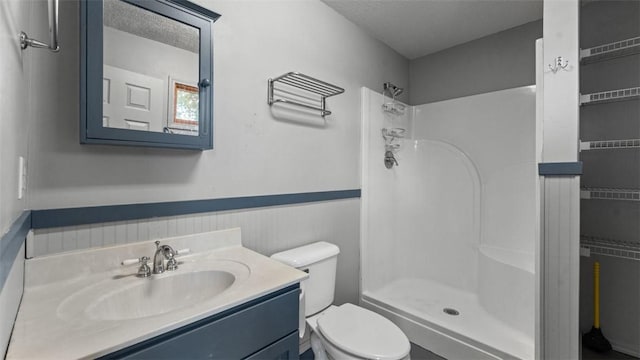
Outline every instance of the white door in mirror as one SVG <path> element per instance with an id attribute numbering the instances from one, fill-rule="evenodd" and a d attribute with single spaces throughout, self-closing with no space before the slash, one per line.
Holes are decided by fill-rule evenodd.
<path id="1" fill-rule="evenodd" d="M 106 65 L 103 71 L 103 127 L 148 131 L 163 132 L 163 121 L 166 107 L 163 94 L 165 87 L 162 79 L 149 76 Z"/>

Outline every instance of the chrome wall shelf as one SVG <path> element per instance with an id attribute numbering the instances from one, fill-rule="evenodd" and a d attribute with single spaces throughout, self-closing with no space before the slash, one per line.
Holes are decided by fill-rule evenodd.
<path id="1" fill-rule="evenodd" d="M 640 190 L 636 189 L 625 189 L 603 188 L 581 188 L 581 199 L 593 199 L 608 200 L 631 201 L 640 201 Z"/>
<path id="2" fill-rule="evenodd" d="M 623 241 L 602 238 L 584 235 L 581 235 L 581 248 L 588 249 L 588 253 L 634 260 L 640 261 L 640 243 L 627 242 Z"/>
<path id="3" fill-rule="evenodd" d="M 586 49 L 581 49 L 580 54 L 581 64 L 587 64 L 611 59 L 619 57 L 637 54 L 640 54 L 640 37 L 636 37 L 628 39 L 601 45 Z"/>
<path id="4" fill-rule="evenodd" d="M 597 150 L 620 149 L 640 148 L 640 139 L 628 139 L 624 140 L 610 140 L 588 141 L 580 141 L 579 149 L 580 151 Z"/>
<path id="5" fill-rule="evenodd" d="M 583 95 L 580 95 L 580 104 L 583 105 L 621 101 L 640 99 L 640 87 L 635 87 L 631 88 L 606 91 Z"/>
<path id="6" fill-rule="evenodd" d="M 326 109 L 326 98 L 343 93 L 345 90 L 339 87 L 298 72 L 290 72 L 272 79 L 268 79 L 268 103 L 270 106 L 276 103 L 284 103 L 293 105 L 320 112 L 321 116 L 331 115 L 331 111 Z M 275 86 L 282 83 L 283 87 Z M 302 90 L 302 93 L 296 92 L 296 90 Z M 276 91 L 279 95 L 276 97 Z"/>

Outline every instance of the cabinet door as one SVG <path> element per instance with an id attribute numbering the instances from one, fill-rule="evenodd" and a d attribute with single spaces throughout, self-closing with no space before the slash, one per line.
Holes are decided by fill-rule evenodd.
<path id="1" fill-rule="evenodd" d="M 265 348 L 246 358 L 246 360 L 299 360 L 299 337 L 297 331 Z"/>
<path id="2" fill-rule="evenodd" d="M 297 334 L 298 324 L 298 299 L 299 289 L 297 285 L 279 291 L 222 313 L 175 330 L 105 356 L 103 359 L 241 359 L 251 356 L 260 350 L 277 343 L 282 339 L 292 334 Z M 286 352 L 284 346 L 282 352 Z M 284 357 L 288 359 L 295 357 Z"/>

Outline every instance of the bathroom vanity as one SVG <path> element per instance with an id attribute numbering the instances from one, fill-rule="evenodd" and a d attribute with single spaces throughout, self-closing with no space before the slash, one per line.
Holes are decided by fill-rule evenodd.
<path id="1" fill-rule="evenodd" d="M 100 359 L 133 359 L 137 358 L 156 359 L 176 359 L 180 358 L 197 359 L 297 359 L 299 346 L 298 329 L 298 305 L 299 285 L 294 285 L 212 316 L 104 356 Z"/>
<path id="2" fill-rule="evenodd" d="M 307 277 L 305 273 L 286 266 L 241 246 L 239 228 L 160 240 L 162 244 L 175 249 L 190 248 L 189 254 L 176 257 L 178 269 L 144 277 L 137 277 L 141 264 L 124 260 L 146 256 L 152 259 L 157 246 L 151 242 L 146 242 L 73 252 L 27 260 L 25 268 L 25 290 L 7 354 L 7 359 L 28 358 L 153 358 L 298 359 L 299 282 Z"/>

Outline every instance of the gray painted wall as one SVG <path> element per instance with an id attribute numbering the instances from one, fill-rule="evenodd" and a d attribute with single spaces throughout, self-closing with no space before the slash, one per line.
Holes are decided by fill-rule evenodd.
<path id="1" fill-rule="evenodd" d="M 33 195 L 29 202 L 29 208 L 38 209 L 149 202 L 173 201 L 349 189 L 359 188 L 360 86 L 379 88 L 386 79 L 398 79 L 398 85 L 406 88 L 408 81 L 408 61 L 379 41 L 375 40 L 320 1 L 285 2 L 273 1 L 199 1 L 199 3 L 223 15 L 214 25 L 214 150 L 201 152 L 179 150 L 87 145 L 79 145 L 78 1 L 60 2 L 60 36 L 65 45 L 59 53 L 42 62 L 43 80 L 59 89 L 54 93 L 45 88 L 35 95 L 45 102 L 30 125 L 29 155 L 33 165 L 29 185 Z M 318 116 L 305 116 L 296 111 L 284 111 L 284 106 L 269 107 L 266 102 L 267 80 L 288 71 L 299 71 L 346 88 L 345 93 L 328 99 L 327 103 L 333 114 L 324 119 Z"/>
<path id="2" fill-rule="evenodd" d="M 35 87 L 32 97 L 40 100 L 29 125 L 29 154 L 32 168 L 29 186 L 32 192 L 29 208 L 36 209 L 219 198 L 348 189 L 359 188 L 360 86 L 379 88 L 383 82 L 392 79 L 405 88 L 408 82 L 408 61 L 379 41 L 375 40 L 320 1 L 285 2 L 202 0 L 197 3 L 223 15 L 214 25 L 214 150 L 202 152 L 165 149 L 85 145 L 79 144 L 78 1 L 61 1 L 60 6 L 60 32 L 61 52 L 52 56 L 40 53 L 36 70 L 42 86 Z M 300 220 L 314 218 L 318 205 L 295 206 L 297 215 L 271 221 L 255 216 L 255 211 L 243 212 L 220 226 L 251 226 L 253 230 L 247 234 L 265 234 L 246 239 L 249 247 L 267 255 L 285 248 L 321 240 L 337 242 L 342 250 L 338 271 L 337 302 L 357 302 L 359 283 L 359 206 L 349 205 L 339 218 L 330 218 L 327 223 Z M 266 102 L 267 79 L 289 71 L 299 71 L 346 88 L 346 93 L 326 100 L 333 114 L 324 119 L 268 106 Z M 104 224 L 95 231 L 105 234 L 113 229 L 113 224 Z M 298 231 L 297 223 L 306 225 L 306 231 Z M 327 228 L 332 232 L 317 231 Z"/>
<path id="3" fill-rule="evenodd" d="M 23 199 L 18 199 L 17 193 L 18 185 L 18 157 L 22 156 L 27 159 L 28 150 L 27 146 L 29 135 L 27 130 L 28 120 L 32 112 L 28 102 L 31 91 L 35 86 L 33 80 L 34 60 L 39 50 L 28 49 L 24 51 L 20 51 L 17 35 L 22 31 L 40 40 L 46 33 L 46 23 L 34 21 L 34 17 L 41 16 L 45 20 L 47 15 L 42 13 L 41 2 L 6 0 L 0 0 L 0 83 L 0 118 L 1 122 L 0 129 L 0 239 L 5 241 L 13 239 L 2 238 L 27 207 L 27 192 Z M 4 358 L 5 353 L 23 290 L 24 245 L 15 256 L 2 256 L 0 267 L 4 270 L 1 275 L 7 277 L 0 291 L 0 358 Z M 5 249 L 5 244 L 0 244 L 0 248 Z"/>
<path id="4" fill-rule="evenodd" d="M 27 102 L 29 91 L 31 87 L 29 74 L 32 70 L 33 58 L 32 51 L 21 51 L 15 34 L 25 31 L 29 34 L 38 33 L 32 26 L 31 16 L 33 7 L 31 2 L 12 1 L 2 0 L 0 4 L 0 51 L 2 59 L 0 63 L 0 83 L 4 85 L 0 89 L 0 117 L 1 121 L 0 132 L 0 236 L 5 234 L 13 223 L 27 206 L 26 195 L 22 200 L 18 200 L 18 157 L 22 156 L 27 159 L 27 120 L 30 110 Z"/>
<path id="5" fill-rule="evenodd" d="M 640 262 L 631 260 L 600 256 L 581 259 L 581 283 L 580 328 L 584 333 L 590 329 L 593 319 L 593 262 L 601 262 L 601 327 L 604 334 L 614 345 L 631 349 L 637 357 L 640 352 Z M 581 48 L 587 48 L 634 37 L 640 36 L 640 0 L 602 1 L 591 2 L 581 7 Z M 583 200 L 581 204 L 581 234 L 631 242 L 640 243 L 640 203 L 636 202 L 594 200 Z M 580 109 L 580 135 L 582 140 L 604 140 L 640 138 L 640 100 L 585 106 Z M 626 150 L 592 151 L 582 152 L 580 156 L 585 165 L 581 183 L 585 187 L 604 187 L 640 189 L 640 152 L 636 148 Z M 600 91 L 640 86 L 640 54 L 581 66 L 581 93 L 585 94 Z"/>
<path id="6" fill-rule="evenodd" d="M 415 105 L 523 86 L 535 84 L 535 40 L 542 37 L 542 20 L 538 20 L 466 43 L 432 54 L 410 61 L 410 72 L 409 103 Z"/>

